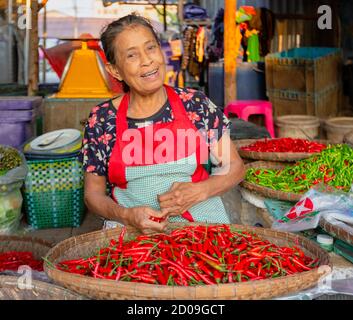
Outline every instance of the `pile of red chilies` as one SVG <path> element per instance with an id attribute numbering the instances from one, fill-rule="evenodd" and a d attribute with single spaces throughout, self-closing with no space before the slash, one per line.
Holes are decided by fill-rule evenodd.
<path id="1" fill-rule="evenodd" d="M 318 266 L 318 259 L 312 259 L 306 256 L 299 247 L 280 247 L 251 233 L 234 229 L 226 224 L 216 226 L 189 226 L 177 229 L 168 234 L 142 235 L 123 243 L 125 228 L 121 232 L 119 240 L 111 240 L 108 247 L 100 249 L 98 255 L 75 260 L 61 261 L 56 267 L 63 271 L 89 276 L 97 278 L 166 285 L 190 286 L 194 285 L 241 282 L 279 277 L 310 270 Z"/>
<path id="2" fill-rule="evenodd" d="M 31 252 L 6 251 L 8 252 L 0 253 L 0 272 L 7 270 L 16 271 L 17 271 L 20 266 L 24 265 L 28 266 L 34 270 L 41 271 L 43 271 L 43 261 L 41 260 L 37 260 L 33 257 L 33 253 Z"/>
<path id="3" fill-rule="evenodd" d="M 320 143 L 307 140 L 303 139 L 283 138 L 277 139 L 266 139 L 262 141 L 257 141 L 251 145 L 241 147 L 241 150 L 245 151 L 266 152 L 292 152 L 315 153 L 319 153 L 326 148 L 326 145 Z"/>

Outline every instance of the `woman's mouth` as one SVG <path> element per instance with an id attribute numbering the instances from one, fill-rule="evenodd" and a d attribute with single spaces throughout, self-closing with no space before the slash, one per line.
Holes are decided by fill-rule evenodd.
<path id="1" fill-rule="evenodd" d="M 143 77 L 145 79 L 150 79 L 150 80 L 155 78 L 157 76 L 158 72 L 158 68 L 156 69 L 155 69 L 140 76 Z"/>

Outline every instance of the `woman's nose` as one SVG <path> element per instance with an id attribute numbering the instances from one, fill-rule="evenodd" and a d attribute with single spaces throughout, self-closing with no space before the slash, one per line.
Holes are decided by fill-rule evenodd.
<path id="1" fill-rule="evenodd" d="M 149 66 L 152 62 L 153 60 L 148 53 L 144 52 L 142 54 L 141 60 L 141 64 L 144 66 Z"/>

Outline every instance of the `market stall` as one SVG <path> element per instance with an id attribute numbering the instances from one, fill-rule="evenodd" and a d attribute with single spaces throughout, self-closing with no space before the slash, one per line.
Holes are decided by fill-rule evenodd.
<path id="1" fill-rule="evenodd" d="M 4 124 L 0 132 L 0 299 L 68 299 L 72 300 L 93 299 L 181 299 L 196 300 L 299 299 L 353 298 L 353 162 L 352 117 L 327 119 L 338 115 L 341 86 L 341 51 L 337 48 L 300 48 L 271 54 L 270 45 L 274 29 L 274 15 L 271 10 L 246 6 L 237 6 L 237 1 L 229 0 L 214 22 L 203 7 L 179 1 L 180 31 L 161 43 L 167 54 L 168 72 L 164 83 L 208 91 L 219 101 L 205 113 L 212 113 L 232 101 L 257 99 L 267 102 L 276 118 L 277 138 L 271 137 L 267 128 L 236 118 L 230 118 L 230 135 L 246 168 L 246 175 L 241 183 L 220 196 L 229 220 L 229 224 L 201 222 L 170 223 L 165 231 L 146 235 L 133 227 L 119 225 L 111 230 L 101 230 L 108 220 L 87 211 L 85 200 L 84 171 L 79 156 L 82 146 L 84 125 L 91 129 L 99 122 L 110 125 L 107 120 L 95 113 L 100 107 L 106 108 L 108 104 L 91 108 L 114 96 L 104 68 L 105 56 L 96 38 L 84 37 L 72 39 L 45 52 L 52 65 L 64 56 L 58 69 L 61 79 L 56 95 L 29 98 L 0 98 L 0 122 Z M 93 144 L 108 146 L 94 155 L 100 161 L 109 149 L 113 134 L 103 134 L 103 127 L 96 127 L 97 139 L 93 138 Z M 29 90 L 31 96 L 37 88 L 37 52 L 32 47 Z M 29 267 L 35 276 L 30 287 L 18 288 L 18 278 L 24 265 Z M 223 27 L 222 44 L 209 42 L 212 32 L 217 36 Z M 222 50 L 221 61 L 209 65 L 211 54 L 218 54 Z M 181 95 L 184 103 L 192 98 L 193 90 Z M 163 219 L 150 216 L 152 222 L 163 223 Z M 164 1 L 164 26 L 166 30 L 166 1 Z M 222 117 L 221 113 L 213 123 L 216 128 Z M 83 154 L 93 151 L 92 145 L 83 150 Z M 187 116 L 197 119 L 200 115 L 190 112 Z M 332 282 L 330 287 L 320 285 L 328 280 Z M 112 191 L 105 180 L 106 194 Z M 86 172 L 91 173 L 96 167 L 92 164 Z M 169 173 L 167 169 L 157 169 L 164 174 Z M 148 187 L 136 184 L 140 191 Z M 140 77 L 153 77 L 150 72 Z M 103 1 L 108 6 L 115 1 Z M 148 188 L 156 183 L 151 179 Z M 91 109 L 93 116 L 88 119 Z"/>

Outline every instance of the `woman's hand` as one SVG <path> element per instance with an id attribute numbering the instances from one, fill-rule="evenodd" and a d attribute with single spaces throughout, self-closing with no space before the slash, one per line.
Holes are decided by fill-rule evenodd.
<path id="1" fill-rule="evenodd" d="M 159 201 L 162 213 L 166 213 L 169 216 L 174 216 L 182 214 L 193 206 L 203 201 L 207 198 L 207 193 L 205 190 L 204 185 L 198 183 L 186 182 L 175 182 L 169 191 L 163 194 L 158 196 L 158 201 Z"/>
<path id="2" fill-rule="evenodd" d="M 143 233 L 146 234 L 154 232 L 163 232 L 167 225 L 166 213 L 162 213 L 151 208 L 147 206 L 141 206 L 137 207 L 129 208 L 124 209 L 124 215 L 126 224 L 130 225 L 138 229 Z"/>

